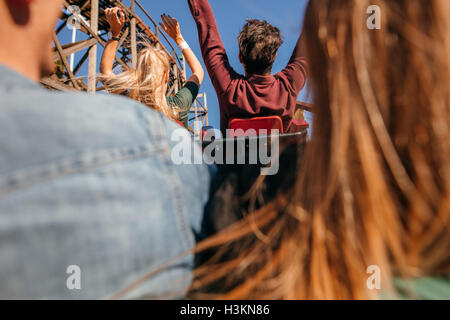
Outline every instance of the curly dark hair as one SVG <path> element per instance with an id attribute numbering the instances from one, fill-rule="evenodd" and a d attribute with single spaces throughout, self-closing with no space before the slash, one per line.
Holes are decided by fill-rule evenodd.
<path id="1" fill-rule="evenodd" d="M 247 73 L 252 74 L 257 74 L 262 75 L 271 72 L 272 67 L 276 57 L 277 52 L 283 42 L 280 30 L 264 20 L 252 19 L 247 20 L 238 38 L 240 51 Z"/>

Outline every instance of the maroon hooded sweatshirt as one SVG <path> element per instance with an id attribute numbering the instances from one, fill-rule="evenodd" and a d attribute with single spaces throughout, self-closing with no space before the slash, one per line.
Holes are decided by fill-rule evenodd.
<path id="1" fill-rule="evenodd" d="M 235 72 L 229 63 L 228 57 L 219 33 L 213 12 L 208 0 L 188 0 L 191 11 L 197 25 L 200 45 L 204 61 L 208 72 L 218 97 L 220 109 L 221 123 L 221 130 L 224 134 L 231 119 L 239 118 L 249 118 L 259 116 L 269 116 L 278 115 L 283 121 L 284 131 L 288 133 L 295 112 L 297 98 L 306 81 L 306 63 L 304 58 L 299 56 L 300 49 L 296 48 L 288 64 L 284 70 L 274 75 L 264 76 L 253 74 L 246 77 Z"/>

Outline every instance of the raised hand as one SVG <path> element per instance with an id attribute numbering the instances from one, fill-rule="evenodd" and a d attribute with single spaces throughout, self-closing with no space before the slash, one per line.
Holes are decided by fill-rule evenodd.
<path id="1" fill-rule="evenodd" d="M 123 9 L 117 8 L 119 7 L 116 7 L 112 8 L 107 8 L 105 11 L 105 15 L 108 22 L 110 26 L 110 30 L 114 37 L 118 37 L 120 34 L 125 23 L 125 16 L 122 10 Z"/>
<path id="2" fill-rule="evenodd" d="M 178 45 L 180 45 L 184 40 L 182 36 L 179 24 L 177 20 L 168 15 L 164 14 L 161 16 L 163 23 L 159 23 L 161 27 L 177 44 Z"/>

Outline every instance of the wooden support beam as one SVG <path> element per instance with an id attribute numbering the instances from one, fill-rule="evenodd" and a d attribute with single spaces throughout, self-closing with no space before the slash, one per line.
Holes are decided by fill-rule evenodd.
<path id="1" fill-rule="evenodd" d="M 187 77 L 185 63 L 180 57 L 178 50 L 171 42 L 166 34 L 158 28 L 157 19 L 153 19 L 140 0 L 130 0 L 130 2 L 117 0 L 64 0 L 65 6 L 76 5 L 81 7 L 80 32 L 85 34 L 87 40 L 65 45 L 60 43 L 62 50 L 55 49 L 55 57 L 58 62 L 58 72 L 63 72 L 64 76 L 60 78 L 54 75 L 50 80 L 46 79 L 44 85 L 48 87 L 60 90 L 72 90 L 77 86 L 82 90 L 93 92 L 103 90 L 98 84 L 97 67 L 99 45 L 104 47 L 106 43 L 105 36 L 109 27 L 104 12 L 105 8 L 116 6 L 122 8 L 130 25 L 123 33 L 119 42 L 116 57 L 116 62 L 122 65 L 125 70 L 137 64 L 138 48 L 137 44 L 141 39 L 150 45 L 161 48 L 170 56 L 171 66 L 171 80 L 168 94 L 174 94 L 184 85 Z M 196 109 L 192 108 L 189 115 L 191 125 L 192 117 L 199 123 L 208 123 L 206 100 L 199 95 L 196 104 Z M 68 61 L 68 56 L 75 52 L 79 52 L 75 67 L 70 75 L 60 55 L 64 56 Z M 61 17 L 60 23 L 56 29 L 58 31 L 64 30 L 71 15 L 66 14 Z M 150 27 L 142 20 L 148 22 L 146 18 L 150 19 Z"/>
<path id="2" fill-rule="evenodd" d="M 179 90 L 179 76 L 180 72 L 179 71 L 178 66 L 176 63 L 173 67 L 174 77 L 175 77 L 174 82 L 174 88 L 176 94 Z M 177 52 L 173 51 L 173 55 L 175 58 L 176 53 Z"/>
<path id="3" fill-rule="evenodd" d="M 168 96 L 173 96 L 171 95 L 175 94 L 175 90 L 174 92 L 175 87 L 173 84 L 169 89 L 167 95 Z"/>
<path id="4" fill-rule="evenodd" d="M 59 34 L 61 30 L 65 28 L 63 27 L 66 27 L 67 23 L 67 19 L 65 20 L 64 20 L 58 28 L 57 27 L 56 34 Z"/>
<path id="5" fill-rule="evenodd" d="M 40 82 L 44 85 L 57 90 L 64 91 L 72 91 L 76 92 L 77 90 L 72 87 L 62 83 L 58 80 L 54 79 L 50 77 L 46 77 L 48 78 L 42 78 Z"/>
<path id="6" fill-rule="evenodd" d="M 96 44 L 97 42 L 96 38 L 92 38 L 90 39 L 81 41 L 74 43 L 69 44 L 62 46 L 64 53 L 65 56 L 69 56 L 74 53 L 78 52 L 82 50 L 92 46 Z"/>
<path id="7" fill-rule="evenodd" d="M 106 46 L 106 42 L 89 26 L 82 20 L 80 22 L 84 29 L 85 29 L 85 33 L 91 36 L 95 39 L 96 39 L 98 43 L 104 47 Z M 120 62 L 119 63 L 126 68 L 128 68 L 127 64 L 116 54 L 116 60 Z M 99 0 L 95 0 L 97 1 Z"/>
<path id="8" fill-rule="evenodd" d="M 139 1 L 136 0 L 136 3 L 139 7 L 144 13 L 152 22 L 154 24 L 155 30 L 155 34 L 158 40 L 158 43 L 161 44 L 159 38 L 159 34 L 161 34 L 167 42 L 172 49 L 172 50 L 176 50 L 175 49 L 172 45 L 169 40 L 163 32 L 160 33 L 158 24 L 156 22 L 151 16 L 139 2 Z"/>
<path id="9" fill-rule="evenodd" d="M 132 65 L 133 69 L 136 69 L 137 65 L 137 48 L 136 27 L 135 6 L 135 0 L 130 0 L 130 9 L 133 14 L 133 16 L 131 20 L 131 47 L 132 61 Z"/>
<path id="10" fill-rule="evenodd" d="M 122 36 L 119 41 L 118 46 L 119 48 L 123 46 L 123 44 L 126 40 L 129 34 L 129 28 L 128 26 L 122 34 Z"/>
<path id="11" fill-rule="evenodd" d="M 79 61 L 77 65 L 74 69 L 73 73 L 76 74 L 77 74 L 80 69 L 85 62 L 88 58 L 89 54 L 89 51 L 87 51 Z"/>
<path id="12" fill-rule="evenodd" d="M 97 83 L 96 79 L 97 69 L 97 43 L 91 47 L 89 51 L 88 74 L 88 92 L 92 93 L 96 93 L 96 87 Z M 91 15 L 90 28 L 92 29 L 92 33 L 94 37 L 98 37 L 97 33 L 98 31 L 98 22 L 99 4 L 99 0 L 91 0 Z"/>
<path id="13" fill-rule="evenodd" d="M 296 107 L 299 109 L 301 109 L 309 112 L 314 113 L 314 108 L 312 104 L 304 103 L 306 102 L 297 101 L 297 103 Z"/>
<path id="14" fill-rule="evenodd" d="M 73 74 L 69 64 L 59 41 L 55 32 L 53 34 L 53 40 L 55 44 L 57 50 L 71 81 L 75 89 L 81 90 L 80 89 L 80 87 L 75 79 L 74 74 Z"/>

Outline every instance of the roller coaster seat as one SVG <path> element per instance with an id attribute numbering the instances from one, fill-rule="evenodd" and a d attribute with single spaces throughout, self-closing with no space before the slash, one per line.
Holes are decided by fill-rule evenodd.
<path id="1" fill-rule="evenodd" d="M 267 134 L 271 134 L 273 130 L 278 130 L 279 135 L 284 133 L 282 118 L 275 116 L 268 116 L 266 117 L 258 117 L 247 119 L 232 119 L 229 123 L 228 129 L 233 130 L 229 137 L 235 137 L 253 135 L 249 130 L 253 130 L 257 134 L 261 130 L 266 130 Z"/>

